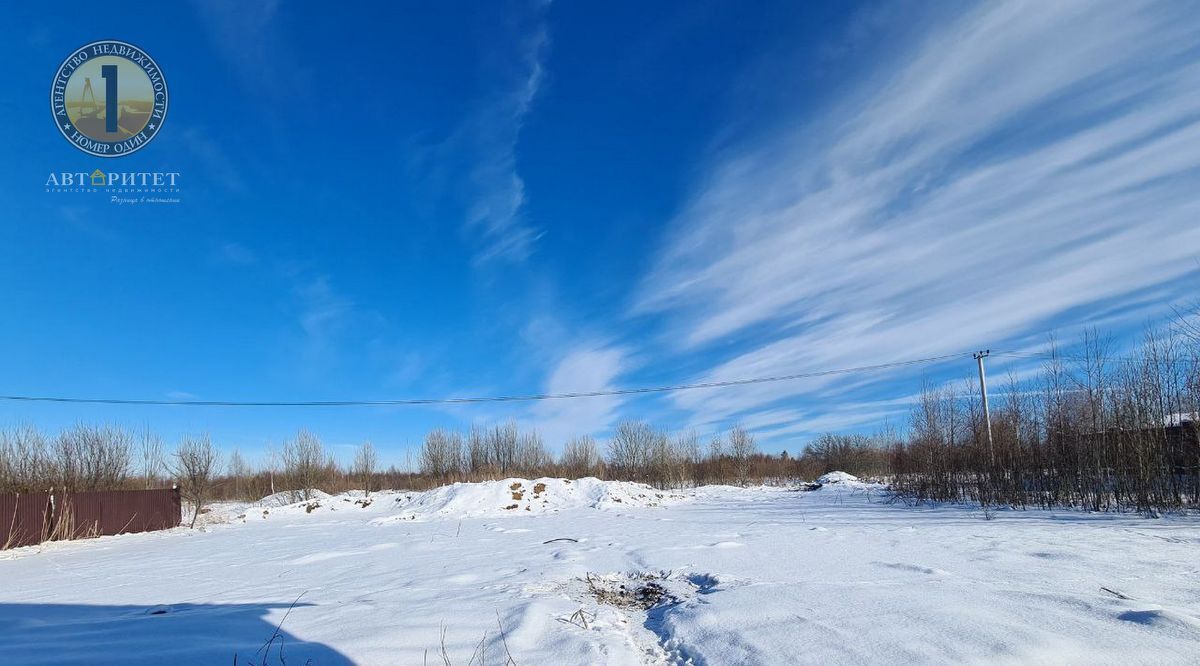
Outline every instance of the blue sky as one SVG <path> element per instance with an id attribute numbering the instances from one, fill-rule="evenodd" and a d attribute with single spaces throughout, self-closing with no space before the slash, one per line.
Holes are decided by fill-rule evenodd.
<path id="1" fill-rule="evenodd" d="M 239 400 L 388 399 L 578 391 L 767 376 L 887 362 L 981 349 L 1030 349 L 1096 325 L 1126 341 L 1194 295 L 1200 263 L 1200 21 L 1185 3 L 395 3 L 199 3 L 123 4 L 106 16 L 24 6 L 7 9 L 6 159 L 0 161 L 0 394 Z M 511 418 L 540 429 L 553 449 L 572 434 L 604 435 L 619 418 L 640 418 L 705 434 L 739 420 L 753 428 L 766 450 L 797 449 L 816 432 L 902 425 L 919 382 L 970 376 L 970 358 L 917 368 L 715 390 L 502 405 L 349 409 L 109 407 L 0 403 L 0 423 L 31 422 L 52 430 L 82 419 L 151 426 L 169 438 L 200 429 L 252 455 L 308 426 L 337 448 L 371 439 L 394 462 L 432 426 L 461 427 Z M 72 49 L 105 36 L 130 41 L 157 59 L 171 88 L 170 114 L 152 145 L 105 164 L 76 150 L 55 131 L 45 96 L 56 66 Z M 99 167 L 182 172 L 180 205 L 116 206 L 91 195 L 43 192 L 47 173 Z M 1031 369 L 997 357 L 992 373 Z"/>

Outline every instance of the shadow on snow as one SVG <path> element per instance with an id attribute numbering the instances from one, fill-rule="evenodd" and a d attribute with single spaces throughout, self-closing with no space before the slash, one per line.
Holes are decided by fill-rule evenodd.
<path id="1" fill-rule="evenodd" d="M 286 623 L 280 628 L 279 621 L 293 604 L 287 602 L 254 604 L 175 604 L 155 606 L 16 603 L 0 603 L 0 640 L 7 663 L 34 664 L 126 664 L 135 663 L 272 665 L 346 666 L 354 662 L 328 645 L 300 639 L 288 633 Z M 295 603 L 297 609 L 313 604 Z"/>

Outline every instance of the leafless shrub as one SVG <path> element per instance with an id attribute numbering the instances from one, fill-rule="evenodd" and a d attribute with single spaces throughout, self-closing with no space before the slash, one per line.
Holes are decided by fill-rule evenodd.
<path id="1" fill-rule="evenodd" d="M 208 434 L 197 436 L 185 436 L 176 449 L 171 469 L 179 486 L 181 496 L 189 502 L 193 508 L 193 515 L 190 526 L 194 528 L 197 517 L 209 499 L 212 486 L 218 467 L 219 455 Z"/>
<path id="2" fill-rule="evenodd" d="M 497 426 L 487 433 L 486 439 L 489 458 L 488 462 L 491 467 L 498 471 L 501 476 L 507 476 L 515 464 L 519 446 L 519 437 L 517 425 L 511 421 L 501 426 Z"/>
<path id="3" fill-rule="evenodd" d="M 426 435 L 421 452 L 421 471 L 445 482 L 458 475 L 461 470 L 463 455 L 463 443 L 462 436 L 457 432 L 437 428 Z"/>
<path id="4" fill-rule="evenodd" d="M 144 487 L 148 489 L 153 488 L 163 467 L 163 454 L 161 438 L 146 426 L 141 433 L 139 447 L 139 459 L 141 466 L 141 472 L 144 482 Z"/>
<path id="5" fill-rule="evenodd" d="M 662 434 L 645 421 L 623 421 L 617 425 L 612 437 L 609 441 L 606 462 L 608 469 L 619 478 L 640 481 L 647 481 L 650 475 L 649 470 L 654 448 Z"/>
<path id="6" fill-rule="evenodd" d="M 749 480 L 750 465 L 752 456 L 758 451 L 754 436 L 739 424 L 731 428 L 728 435 L 729 453 L 738 485 L 745 486 Z"/>
<path id="7" fill-rule="evenodd" d="M 284 474 L 296 501 L 307 501 L 311 499 L 311 490 L 325 487 L 335 471 L 335 465 L 331 457 L 326 452 L 319 438 L 309 431 L 301 429 L 296 437 L 285 444 L 281 455 Z"/>
<path id="8" fill-rule="evenodd" d="M 694 478 L 692 459 L 698 449 L 697 436 L 691 432 L 681 434 L 672 439 L 664 432 L 658 432 L 652 443 L 649 477 L 650 483 L 660 488 L 681 488 L 692 482 Z"/>
<path id="9" fill-rule="evenodd" d="M 240 499 L 256 499 L 262 497 L 262 495 L 255 496 L 249 493 L 250 487 L 249 479 L 252 475 L 249 467 L 236 447 L 230 454 L 227 466 L 227 474 L 233 485 L 233 497 Z"/>
<path id="10" fill-rule="evenodd" d="M 374 476 L 378 465 L 377 455 L 374 446 L 370 441 L 366 441 L 357 449 L 352 470 L 352 475 L 361 482 L 364 493 L 369 495 L 373 487 Z"/>
<path id="11" fill-rule="evenodd" d="M 546 450 L 541 437 L 535 430 L 520 434 L 514 468 L 520 473 L 532 476 L 538 476 L 553 464 L 553 459 Z"/>
<path id="12" fill-rule="evenodd" d="M 64 431 L 53 441 L 52 450 L 57 486 L 69 491 L 86 491 L 119 487 L 129 476 L 133 438 L 126 430 L 113 426 L 99 426 L 80 423 Z"/>
<path id="13" fill-rule="evenodd" d="M 583 436 L 572 439 L 565 444 L 560 457 L 560 465 L 564 474 L 573 478 L 580 478 L 588 476 L 599 476 L 602 472 L 603 463 L 595 441 L 591 436 Z"/>
<path id="14" fill-rule="evenodd" d="M 485 431 L 477 426 L 473 426 L 468 437 L 468 469 L 473 474 L 480 474 L 486 471 L 490 464 L 489 442 Z"/>
<path id="15" fill-rule="evenodd" d="M 698 482 L 703 484 L 724 483 L 730 478 L 729 468 L 723 440 L 719 432 L 711 438 L 708 445 L 707 456 L 702 465 L 698 466 L 697 478 Z"/>
<path id="16" fill-rule="evenodd" d="M 53 484 L 54 466 L 49 453 L 46 440 L 37 429 L 29 425 L 23 425 L 10 429 L 0 430 L 0 492 L 14 492 L 23 493 L 47 489 Z"/>

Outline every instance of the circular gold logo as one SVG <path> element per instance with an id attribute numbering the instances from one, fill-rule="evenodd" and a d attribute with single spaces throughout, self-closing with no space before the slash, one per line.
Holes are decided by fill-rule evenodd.
<path id="1" fill-rule="evenodd" d="M 80 150 L 99 157 L 118 157 L 140 150 L 156 136 L 167 114 L 168 91 L 165 79 L 156 62 L 140 48 L 118 40 L 102 40 L 85 45 L 71 54 L 56 71 L 51 90 L 50 100 L 55 121 L 62 135 Z"/>

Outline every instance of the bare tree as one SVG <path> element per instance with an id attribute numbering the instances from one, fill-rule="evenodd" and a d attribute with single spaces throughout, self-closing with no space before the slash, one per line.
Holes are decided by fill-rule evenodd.
<path id="1" fill-rule="evenodd" d="M 478 474 L 486 470 L 490 463 L 489 446 L 488 438 L 484 430 L 477 426 L 472 426 L 468 439 L 467 446 L 468 450 L 467 459 L 469 471 L 474 474 Z"/>
<path id="2" fill-rule="evenodd" d="M 682 488 L 694 481 L 695 465 L 699 458 L 699 448 L 697 435 L 692 431 L 677 434 L 672 440 L 664 436 L 659 440 L 656 464 L 661 486 L 668 488 Z"/>
<path id="3" fill-rule="evenodd" d="M 327 485 L 333 465 L 332 458 L 328 457 L 320 440 L 310 431 L 302 429 L 297 433 L 296 437 L 285 444 L 282 454 L 284 472 L 295 500 L 310 500 L 314 489 Z"/>
<path id="4" fill-rule="evenodd" d="M 47 489 L 53 484 L 54 468 L 44 436 L 35 428 L 29 425 L 22 425 L 11 429 L 0 430 L 0 491 L 9 492 L 28 492 Z"/>
<path id="5" fill-rule="evenodd" d="M 703 483 L 725 483 L 728 479 L 728 468 L 724 444 L 722 436 L 718 433 L 713 435 L 708 446 L 707 460 L 703 466 L 700 476 Z"/>
<path id="6" fill-rule="evenodd" d="M 518 439 L 518 446 L 514 467 L 522 473 L 531 476 L 535 476 L 548 468 L 552 462 L 552 458 L 545 448 L 541 437 L 535 430 L 527 433 L 522 433 Z"/>
<path id="7" fill-rule="evenodd" d="M 513 466 L 516 459 L 519 445 L 519 436 L 517 426 L 515 422 L 510 421 L 501 426 L 494 427 L 487 435 L 487 440 L 490 464 L 502 475 L 507 475 Z"/>
<path id="8" fill-rule="evenodd" d="M 560 463 L 564 473 L 573 478 L 581 478 L 587 476 L 597 476 L 601 473 L 602 461 L 595 440 L 589 436 L 575 437 L 566 443 L 560 457 Z"/>
<path id="9" fill-rule="evenodd" d="M 622 421 L 617 426 L 608 444 L 607 464 L 620 478 L 641 481 L 647 480 L 649 470 L 655 444 L 663 435 L 648 423 L 641 421 Z"/>
<path id="10" fill-rule="evenodd" d="M 250 474 L 250 470 L 236 447 L 231 454 L 227 466 L 227 470 L 228 476 L 234 481 L 234 497 L 241 499 L 245 498 L 243 493 L 246 489 L 242 486 L 246 479 Z"/>
<path id="11" fill-rule="evenodd" d="M 462 437 L 458 432 L 437 428 L 427 434 L 421 450 L 421 472 L 446 481 L 460 472 L 461 468 L 463 442 Z"/>
<path id="12" fill-rule="evenodd" d="M 266 448 L 266 467 L 268 476 L 270 495 L 274 495 L 278 492 L 276 486 L 276 479 L 280 472 L 281 462 L 281 456 L 277 447 L 275 444 L 268 444 Z"/>
<path id="13" fill-rule="evenodd" d="M 362 484 L 365 494 L 369 496 L 372 489 L 373 479 L 378 466 L 377 454 L 371 441 L 364 441 L 357 450 L 352 469 L 353 476 Z"/>
<path id="14" fill-rule="evenodd" d="M 1193 302 L 1188 306 L 1182 308 L 1178 307 L 1174 308 L 1176 317 L 1175 327 L 1178 333 L 1189 340 L 1195 345 L 1200 346 L 1200 299 Z"/>
<path id="15" fill-rule="evenodd" d="M 111 426 L 99 426 L 80 423 L 62 432 L 54 441 L 53 452 L 59 485 L 69 491 L 106 489 L 119 487 L 127 479 L 130 469 L 133 438 L 126 430 Z"/>
<path id="16" fill-rule="evenodd" d="M 146 489 L 152 488 L 163 466 L 163 457 L 162 442 L 158 435 L 154 433 L 147 426 L 142 429 L 139 451 L 142 475 L 144 480 L 144 485 Z"/>
<path id="17" fill-rule="evenodd" d="M 728 436 L 730 458 L 733 464 L 736 478 L 739 485 L 744 486 L 748 483 L 751 460 L 753 455 L 757 453 L 757 448 L 754 436 L 739 424 L 730 429 Z"/>
<path id="18" fill-rule="evenodd" d="M 171 470 L 179 486 L 181 495 L 193 506 L 193 515 L 190 525 L 193 529 L 197 518 L 210 495 L 215 475 L 217 471 L 219 455 L 208 434 L 204 434 L 197 437 L 189 436 L 184 437 L 175 452 Z"/>

